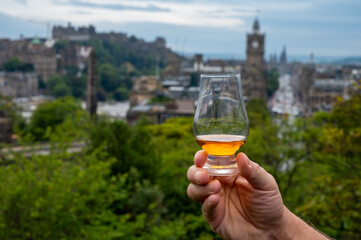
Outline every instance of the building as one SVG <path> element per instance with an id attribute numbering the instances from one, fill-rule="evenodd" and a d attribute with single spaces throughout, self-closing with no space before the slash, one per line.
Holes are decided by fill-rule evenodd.
<path id="1" fill-rule="evenodd" d="M 0 72 L 0 94 L 11 97 L 15 98 L 20 97 L 29 97 L 34 96 L 38 94 L 38 82 L 37 75 L 33 72 L 29 73 L 25 72 Z"/>
<path id="2" fill-rule="evenodd" d="M 286 46 L 284 46 L 282 52 L 280 56 L 280 60 L 279 63 L 282 64 L 287 64 L 287 57 L 286 50 Z"/>
<path id="3" fill-rule="evenodd" d="M 0 66 L 12 58 L 17 58 L 21 61 L 25 63 L 31 63 L 34 67 L 34 69 L 38 77 L 45 81 L 51 76 L 56 74 L 57 70 L 57 63 L 55 50 L 51 46 L 47 45 L 45 41 L 36 37 L 33 39 L 22 39 L 13 41 L 6 39 L 0 39 Z"/>
<path id="4" fill-rule="evenodd" d="M 130 93 L 130 107 L 133 107 L 142 103 L 143 102 L 148 100 L 155 96 L 159 93 L 163 92 L 163 87 L 162 89 L 161 82 L 154 76 L 140 76 L 142 77 L 137 77 L 133 78 L 133 87 Z"/>
<path id="5" fill-rule="evenodd" d="M 74 26 L 72 26 L 70 22 L 69 22 L 67 27 L 58 26 L 54 26 L 52 30 L 52 35 L 55 40 L 59 40 L 64 39 L 71 41 L 86 41 L 90 39 L 94 34 L 95 36 L 95 30 L 94 26 L 90 25 L 89 27 L 80 27 L 76 30 Z"/>
<path id="6" fill-rule="evenodd" d="M 255 19 L 253 26 L 253 32 L 248 34 L 247 35 L 247 50 L 246 52 L 247 56 L 246 63 L 246 67 L 242 73 L 243 93 L 246 100 L 251 99 L 267 99 L 267 88 L 266 79 L 264 75 L 265 67 L 264 52 L 265 34 L 260 33 L 260 25 L 258 19 Z"/>
<path id="7" fill-rule="evenodd" d="M 318 111 L 324 111 L 328 112 L 332 110 L 334 104 L 338 98 L 348 99 L 350 96 L 355 84 L 355 79 L 352 70 L 346 69 L 340 67 L 317 65 L 313 63 L 308 63 L 306 64 L 300 64 L 296 69 L 294 76 L 294 83 L 295 81 L 294 89 L 296 90 L 296 94 L 302 105 L 303 115 L 311 115 Z"/>
<path id="8" fill-rule="evenodd" d="M 318 79 L 316 78 L 313 83 L 309 91 L 309 107 L 312 114 L 319 111 L 324 111 L 328 112 L 332 110 L 334 105 L 338 98 L 347 99 L 351 88 L 353 83 L 352 81 L 332 79 Z"/>
<path id="9" fill-rule="evenodd" d="M 165 122 L 167 119 L 175 117 L 189 117 L 194 116 L 195 111 L 194 100 L 177 100 L 176 101 L 163 104 L 144 104 L 138 105 L 130 109 L 127 114 L 127 121 L 129 125 L 134 125 L 142 116 L 146 116 L 149 119 L 155 123 L 159 124 Z"/>
<path id="10" fill-rule="evenodd" d="M 167 65 L 169 66 L 161 72 L 166 75 L 177 73 L 179 73 L 179 67 L 181 59 L 179 56 L 166 47 L 166 42 L 164 38 L 158 36 L 154 41 L 146 42 L 145 40 L 137 38 L 133 36 L 128 37 L 126 33 L 109 32 L 97 33 L 95 27 L 91 25 L 88 27 L 80 27 L 76 28 L 69 23 L 66 27 L 60 26 L 54 26 L 52 30 L 54 41 L 67 40 L 67 47 L 59 51 L 59 70 L 70 65 L 77 66 L 82 63 L 79 58 L 81 44 L 79 43 L 92 39 L 96 39 L 102 42 L 106 42 L 120 46 L 126 49 L 131 49 L 138 54 L 143 54 L 148 56 L 154 58 L 157 66 L 153 67 L 158 68 Z"/>

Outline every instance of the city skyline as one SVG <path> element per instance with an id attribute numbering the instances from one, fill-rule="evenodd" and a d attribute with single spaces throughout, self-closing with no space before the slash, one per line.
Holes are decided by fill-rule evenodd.
<path id="1" fill-rule="evenodd" d="M 246 40 L 246 33 L 251 32 L 254 19 L 259 18 L 262 32 L 266 33 L 265 48 L 265 58 L 276 52 L 278 56 L 285 44 L 287 48 L 287 53 L 291 56 L 307 56 L 312 52 L 316 58 L 320 56 L 338 57 L 361 56 L 361 4 L 355 0 L 342 1 L 338 0 L 326 1 L 322 0 L 297 2 L 293 1 L 278 1 L 270 3 L 264 0 L 259 2 L 229 0 L 219 3 L 212 1 L 189 0 L 185 1 L 137 0 L 133 1 L 95 0 L 88 1 L 74 0 L 20 0 L 8 1 L 0 0 L 3 6 L 0 10 L 0 38 L 9 38 L 16 39 L 22 34 L 26 37 L 47 37 L 46 24 L 64 26 L 70 21 L 75 27 L 94 25 L 99 32 L 106 32 L 111 31 L 127 33 L 149 41 L 153 40 L 158 36 L 164 37 L 167 42 L 167 46 L 180 53 L 194 53 L 199 52 L 208 55 L 223 55 L 236 58 L 245 58 Z"/>

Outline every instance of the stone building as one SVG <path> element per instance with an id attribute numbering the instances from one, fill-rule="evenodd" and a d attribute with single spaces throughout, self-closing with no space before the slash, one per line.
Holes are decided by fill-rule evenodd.
<path id="1" fill-rule="evenodd" d="M 251 99 L 267 99 L 267 88 L 266 79 L 264 75 L 265 65 L 264 56 L 264 52 L 265 34 L 260 33 L 260 25 L 258 19 L 255 19 L 253 26 L 253 32 L 248 34 L 247 35 L 247 49 L 246 53 L 247 55 L 246 64 L 246 68 L 242 72 L 243 93 L 246 100 Z"/>
<path id="2" fill-rule="evenodd" d="M 86 41 L 90 39 L 94 34 L 95 36 L 95 30 L 94 26 L 90 25 L 89 27 L 80 27 L 77 29 L 69 22 L 67 26 L 68 27 L 58 26 L 54 26 L 52 30 L 52 35 L 55 40 L 59 40 L 64 39 L 71 41 Z"/>
<path id="3" fill-rule="evenodd" d="M 144 115 L 145 116 L 155 123 L 162 123 L 169 118 L 176 117 L 186 117 L 193 116 L 195 111 L 194 103 L 194 99 L 176 99 L 172 101 L 164 103 L 149 103 L 148 99 L 149 100 L 153 97 L 160 95 L 167 95 L 166 91 L 162 86 L 162 84 L 157 77 L 153 76 L 144 76 L 140 77 L 133 78 L 133 87 L 130 94 L 130 108 L 127 114 L 127 120 L 128 124 L 133 125 Z"/>
<path id="4" fill-rule="evenodd" d="M 352 86 L 352 82 L 350 81 L 339 79 L 340 80 L 334 79 L 315 79 L 314 82 L 309 91 L 309 103 L 310 113 L 314 113 L 318 111 L 324 111 L 328 112 L 332 110 L 334 104 L 338 98 L 346 99 Z"/>
<path id="5" fill-rule="evenodd" d="M 127 49 L 131 49 L 138 54 L 144 54 L 155 58 L 157 65 L 164 67 L 168 63 L 173 63 L 167 65 L 180 66 L 180 57 L 176 54 L 166 47 L 166 42 L 164 38 L 158 37 L 153 41 L 147 42 L 134 36 L 128 37 L 126 33 L 112 32 L 97 33 L 95 27 L 91 25 L 88 27 L 82 27 L 76 28 L 69 23 L 67 27 L 57 26 L 53 26 L 53 37 L 56 41 L 63 40 L 68 40 L 68 47 L 60 51 L 60 69 L 65 66 L 70 65 L 77 65 L 79 61 L 77 54 L 79 46 L 79 42 L 86 41 L 92 39 L 96 39 L 102 42 L 108 42 L 112 44 L 118 44 Z M 179 71 L 178 67 L 175 69 L 168 68 L 163 70 L 163 74 L 167 74 L 178 73 Z"/>
<path id="6" fill-rule="evenodd" d="M 9 60 L 12 56 L 12 41 L 9 39 L 0 39 L 0 65 L 2 65 Z"/>
<path id="7" fill-rule="evenodd" d="M 293 89 L 298 89 L 298 94 L 297 92 L 298 97 L 303 105 L 303 110 L 304 108 L 307 112 L 308 111 L 309 101 L 310 103 L 309 96 L 309 92 L 311 87 L 312 87 L 314 80 L 316 71 L 315 69 L 315 65 L 311 63 L 307 64 L 302 64 L 297 67 L 295 71 L 296 81 L 295 88 Z"/>
<path id="8" fill-rule="evenodd" d="M 130 93 L 130 107 L 136 106 L 144 101 L 156 96 L 156 94 L 163 91 L 161 84 L 161 82 L 154 76 L 143 76 L 139 77 L 135 77 L 133 80 L 133 87 Z"/>
<path id="9" fill-rule="evenodd" d="M 38 94 L 38 81 L 37 76 L 34 72 L 30 73 L 18 72 L 0 72 L 0 94 L 11 97 L 15 98 L 20 97 L 29 97 L 34 96 Z"/>
<path id="10" fill-rule="evenodd" d="M 13 41 L 6 39 L 0 39 L 0 66 L 12 58 L 17 58 L 25 63 L 31 63 L 34 67 L 35 73 L 45 81 L 51 76 L 56 74 L 57 68 L 57 63 L 55 50 L 51 47 L 47 47 L 43 41 L 37 38 L 32 39 L 22 39 Z"/>
<path id="11" fill-rule="evenodd" d="M 297 66 L 293 81 L 294 81 L 294 89 L 296 89 L 296 94 L 302 105 L 303 113 L 305 115 L 311 115 L 318 111 L 331 111 L 335 102 L 336 102 L 338 98 L 347 99 L 350 95 L 355 81 L 350 74 L 344 74 L 344 70 L 338 67 L 328 67 L 317 65 L 313 63 L 308 63 L 306 64 L 301 64 Z"/>
<path id="12" fill-rule="evenodd" d="M 175 117 L 189 117 L 194 116 L 195 110 L 194 104 L 193 100 L 185 99 L 183 100 L 176 100 L 173 102 L 162 104 L 152 104 L 138 105 L 130 109 L 127 114 L 127 121 L 129 125 L 134 125 L 142 116 L 146 116 L 150 120 L 158 124 L 165 122 L 167 119 Z"/>

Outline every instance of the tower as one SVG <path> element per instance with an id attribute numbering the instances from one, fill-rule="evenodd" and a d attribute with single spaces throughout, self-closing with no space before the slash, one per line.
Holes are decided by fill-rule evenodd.
<path id="1" fill-rule="evenodd" d="M 265 64 L 264 57 L 264 48 L 265 34 L 260 33 L 260 25 L 258 19 L 256 18 L 253 24 L 253 32 L 247 34 L 247 49 L 246 51 L 247 55 L 246 64 L 246 68 L 244 76 L 244 85 L 243 92 L 246 99 L 252 99 L 256 98 L 261 99 L 267 99 L 266 79 L 264 75 Z"/>
<path id="2" fill-rule="evenodd" d="M 280 64 L 286 64 L 287 62 L 286 48 L 285 44 L 282 51 L 282 52 L 280 56 Z"/>
<path id="3" fill-rule="evenodd" d="M 97 77 L 97 63 L 96 56 L 94 50 L 95 49 L 92 49 L 88 58 L 87 75 L 87 84 L 86 95 L 87 109 L 88 113 L 92 116 L 96 116 L 97 108 L 97 83 L 98 85 Z"/>
<path id="4" fill-rule="evenodd" d="M 247 34 L 247 60 L 246 62 L 247 68 L 256 68 L 263 71 L 264 67 L 264 58 L 263 60 L 264 52 L 264 44 L 265 34 L 261 34 L 260 31 L 260 25 L 258 19 L 256 18 L 253 25 L 253 31 L 251 34 Z"/>

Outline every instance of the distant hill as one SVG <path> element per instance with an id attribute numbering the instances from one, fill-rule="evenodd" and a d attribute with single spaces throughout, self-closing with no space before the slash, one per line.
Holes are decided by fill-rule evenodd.
<path id="1" fill-rule="evenodd" d="M 361 65 L 361 56 L 359 57 L 349 57 L 338 60 L 337 60 L 330 62 L 330 64 L 341 65 Z"/>

